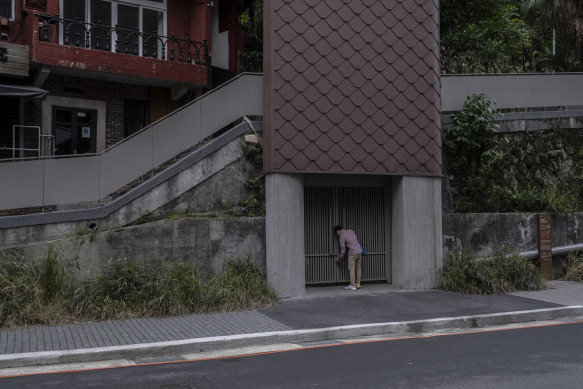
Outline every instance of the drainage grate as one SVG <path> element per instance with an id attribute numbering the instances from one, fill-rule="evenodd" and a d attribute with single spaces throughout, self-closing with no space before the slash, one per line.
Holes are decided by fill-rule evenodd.
<path id="1" fill-rule="evenodd" d="M 181 356 L 165 356 L 163 357 L 150 358 L 148 359 L 135 360 L 133 361 L 137 364 L 141 364 L 158 363 L 167 362 L 182 361 L 186 359 Z"/>

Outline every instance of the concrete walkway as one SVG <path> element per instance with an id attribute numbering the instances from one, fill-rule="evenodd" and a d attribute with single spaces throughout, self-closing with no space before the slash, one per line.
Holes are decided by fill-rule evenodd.
<path id="1" fill-rule="evenodd" d="M 539 292 L 524 292 L 505 295 L 483 296 L 454 294 L 436 290 L 409 292 L 395 290 L 386 285 L 364 285 L 359 291 L 344 291 L 342 287 L 310 288 L 304 297 L 281 301 L 280 305 L 256 311 L 215 314 L 200 314 L 160 319 L 146 318 L 90 323 L 77 323 L 53 327 L 39 326 L 14 330 L 0 330 L 0 368 L 59 363 L 84 362 L 120 358 L 140 358 L 164 355 L 205 351 L 264 344 L 323 341 L 329 339 L 396 333 L 430 331 L 442 329 L 475 327 L 583 316 L 583 283 L 551 282 L 552 289 Z"/>

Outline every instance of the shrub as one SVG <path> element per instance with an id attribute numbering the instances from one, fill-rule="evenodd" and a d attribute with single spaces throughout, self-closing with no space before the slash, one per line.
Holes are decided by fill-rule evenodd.
<path id="1" fill-rule="evenodd" d="M 516 253 L 511 253 L 506 249 L 501 249 L 495 253 L 494 258 L 478 258 L 465 253 L 450 257 L 444 267 L 440 286 L 444 290 L 452 292 L 474 294 L 492 294 L 505 293 L 523 290 L 540 290 L 545 288 L 545 284 L 541 275 L 534 265 L 525 258 Z"/>
<path id="2" fill-rule="evenodd" d="M 127 260 L 113 260 L 103 272 L 92 279 L 77 281 L 69 274 L 55 252 L 51 249 L 47 256 L 40 262 L 25 263 L 20 257 L 4 257 L 0 269 L 0 325 L 5 326 L 40 324 L 52 325 L 72 320 L 99 320 L 146 316 L 173 316 L 194 313 L 257 309 L 277 302 L 277 296 L 267 283 L 264 270 L 251 262 L 248 258 L 227 261 L 223 274 L 202 273 L 192 264 L 179 261 L 162 262 L 150 264 Z"/>
<path id="3" fill-rule="evenodd" d="M 578 252 L 574 253 L 570 253 L 567 257 L 567 270 L 566 274 L 564 278 L 565 280 L 572 281 L 583 282 L 583 254 Z"/>
<path id="4" fill-rule="evenodd" d="M 26 324 L 55 324 L 64 318 L 68 316 L 62 300 L 67 296 L 70 290 L 71 281 L 55 251 L 50 248 L 47 256 L 42 260 L 29 263 L 24 262 L 23 257 L 3 255 L 2 262 L 0 266 L 0 326 L 12 326 Z"/>
<path id="5" fill-rule="evenodd" d="M 460 148 L 466 152 L 472 152 L 478 150 L 483 150 L 489 142 L 488 135 L 498 129 L 500 126 L 493 121 L 499 114 L 494 107 L 496 101 L 482 93 L 469 95 L 464 103 L 462 111 L 454 115 L 454 124 L 444 129 L 445 134 L 453 140 Z"/>

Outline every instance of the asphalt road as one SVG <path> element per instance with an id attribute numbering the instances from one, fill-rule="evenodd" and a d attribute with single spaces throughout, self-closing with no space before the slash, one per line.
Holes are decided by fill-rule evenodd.
<path id="1" fill-rule="evenodd" d="M 0 388 L 185 388 L 207 389 L 226 388 L 469 388 L 583 388 L 583 323 L 557 325 L 506 330 L 399 339 L 294 350 L 268 354 L 199 361 L 138 366 L 67 373 L 47 374 L 7 378 L 0 378 Z"/>

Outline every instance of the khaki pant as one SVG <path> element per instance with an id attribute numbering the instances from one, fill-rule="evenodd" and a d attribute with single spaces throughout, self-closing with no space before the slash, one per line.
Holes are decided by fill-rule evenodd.
<path id="1" fill-rule="evenodd" d="M 361 270 L 362 254 L 354 254 L 356 255 L 348 254 L 348 267 L 350 275 L 350 285 L 360 285 L 361 279 Z M 356 281 L 355 278 L 355 269 L 356 271 Z"/>

